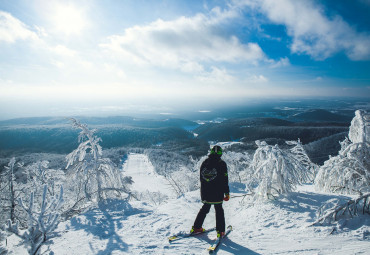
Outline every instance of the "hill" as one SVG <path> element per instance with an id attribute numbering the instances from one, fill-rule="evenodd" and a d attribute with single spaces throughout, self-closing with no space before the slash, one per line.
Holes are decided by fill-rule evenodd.
<path id="1" fill-rule="evenodd" d="M 234 119 L 225 121 L 221 123 L 209 123 L 201 126 L 195 129 L 193 133 L 197 133 L 199 138 L 211 141 L 230 141 L 241 140 L 246 143 L 261 139 L 268 139 L 272 138 L 276 139 L 293 140 L 297 140 L 298 138 L 305 144 L 339 133 L 346 132 L 348 133 L 349 126 L 345 123 L 320 122 L 316 123 L 310 122 L 299 123 L 273 118 L 249 118 L 245 119 Z"/>
<path id="2" fill-rule="evenodd" d="M 82 123 L 92 126 L 120 126 L 127 127 L 150 128 L 170 127 L 189 128 L 194 128 L 199 125 L 192 121 L 181 119 L 176 119 L 172 118 L 168 119 L 147 119 L 124 116 L 98 117 L 93 117 L 77 116 L 76 118 Z M 68 118 L 58 117 L 32 117 L 30 118 L 19 118 L 7 120 L 0 121 L 0 127 L 28 126 L 55 126 L 60 125 L 65 126 L 69 126 L 70 122 Z"/>
<path id="3" fill-rule="evenodd" d="M 255 150 L 255 140 L 263 140 L 284 145 L 286 140 L 301 140 L 304 145 L 330 137 L 331 144 L 335 145 L 320 151 L 320 156 L 311 151 L 315 162 L 320 163 L 330 155 L 335 155 L 341 137 L 335 135 L 348 132 L 348 124 L 341 122 L 296 122 L 275 118 L 239 118 L 207 123 L 200 125 L 195 122 L 181 119 L 140 119 L 116 116 L 103 118 L 95 117 L 81 117 L 80 121 L 89 125 L 90 128 L 96 128 L 98 136 L 102 138 L 102 145 L 105 149 L 122 147 L 131 148 L 156 148 L 171 151 L 175 151 L 187 155 L 198 157 L 206 154 L 209 148 L 208 142 L 238 141 L 242 143 L 229 149 L 238 150 Z M 43 118 L 28 118 L 0 121 L 0 155 L 4 162 L 9 162 L 8 157 L 19 156 L 30 153 L 54 153 L 65 154 L 70 152 L 78 146 L 78 131 L 71 128 L 68 119 L 60 118 L 45 117 Z"/>
<path id="4" fill-rule="evenodd" d="M 320 121 L 329 122 L 339 122 L 350 123 L 350 122 L 353 117 L 336 113 L 331 112 L 327 110 L 321 109 L 315 109 L 311 110 L 308 110 L 301 113 L 299 113 L 289 117 L 291 119 L 293 119 L 297 121 L 305 121 L 322 122 Z"/>
<path id="5" fill-rule="evenodd" d="M 129 147 L 148 148 L 155 147 L 170 148 L 174 146 L 181 149 L 186 149 L 187 153 L 195 155 L 206 153 L 205 142 L 195 138 L 189 131 L 200 125 L 191 121 L 180 119 L 141 119 L 117 116 L 118 117 L 80 117 L 79 121 L 87 125 L 91 128 L 96 128 L 98 136 L 102 138 L 101 144 L 104 148 L 123 147 Z M 78 131 L 73 129 L 70 124 L 68 119 L 56 117 L 40 117 L 38 118 L 24 118 L 0 121 L 0 156 L 5 157 L 28 153 L 70 153 L 78 144 Z"/>

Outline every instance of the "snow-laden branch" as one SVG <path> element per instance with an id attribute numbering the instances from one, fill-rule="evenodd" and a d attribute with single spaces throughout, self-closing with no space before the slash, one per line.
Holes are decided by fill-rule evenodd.
<path id="1" fill-rule="evenodd" d="M 280 194 L 292 192 L 296 185 L 309 180 L 309 175 L 306 168 L 302 164 L 292 153 L 280 149 L 278 145 L 272 146 L 263 141 L 256 141 L 258 148 L 254 154 L 251 166 L 254 171 L 254 177 L 257 183 L 256 194 L 259 196 L 264 198 L 275 197 Z"/>
<path id="2" fill-rule="evenodd" d="M 287 141 L 286 143 L 289 145 L 293 145 L 294 147 L 290 149 L 290 151 L 294 156 L 301 164 L 302 166 L 306 168 L 307 175 L 303 177 L 308 176 L 311 182 L 314 180 L 316 175 L 319 168 L 319 166 L 313 163 L 308 156 L 299 138 L 298 141 Z M 305 182 L 304 178 L 302 181 Z"/>
<path id="3" fill-rule="evenodd" d="M 130 183 L 130 179 L 122 177 L 122 172 L 114 165 L 110 159 L 103 157 L 102 148 L 99 144 L 102 140 L 95 135 L 96 129 L 90 130 L 86 124 L 81 124 L 78 120 L 71 118 L 72 126 L 75 128 L 80 129 L 79 140 L 80 143 L 76 149 L 66 156 L 67 164 L 66 170 L 70 168 L 74 177 L 71 187 L 76 190 L 76 203 L 69 209 L 73 211 L 77 209 L 77 205 L 86 200 L 91 201 L 98 202 L 105 199 L 109 196 L 119 196 L 123 193 L 128 194 L 129 192 L 128 186 Z"/>
<path id="4" fill-rule="evenodd" d="M 48 237 L 57 227 L 59 223 L 60 209 L 63 203 L 63 189 L 62 185 L 58 196 L 51 197 L 48 201 L 47 197 L 47 185 L 44 185 L 43 194 L 39 212 L 35 207 L 34 202 L 34 192 L 31 193 L 28 207 L 24 205 L 22 199 L 19 200 L 19 204 L 27 213 L 28 219 L 28 223 L 26 231 L 20 231 L 17 223 L 13 223 L 9 220 L 6 230 L 15 234 L 25 241 L 25 243 L 28 247 L 28 252 L 33 255 L 38 254 L 41 246 L 46 241 Z"/>
<path id="5" fill-rule="evenodd" d="M 14 156 L 7 165 L 9 166 L 4 166 L 5 170 L 0 177 L 1 177 L 0 182 L 0 190 L 1 198 L 0 196 L 2 214 L 6 212 L 4 211 L 9 211 L 9 215 L 5 217 L 9 219 L 14 223 L 17 216 L 16 214 L 17 198 L 21 190 L 17 186 L 16 179 L 15 175 L 16 167 L 18 168 L 23 167 L 23 163 L 17 162 Z"/>
<path id="6" fill-rule="evenodd" d="M 366 214 L 364 213 L 370 214 L 370 193 L 361 196 L 355 199 L 349 200 L 348 202 L 338 205 L 338 204 L 330 208 L 323 212 L 321 212 L 319 218 L 313 223 L 309 226 L 326 223 L 331 223 L 340 219 L 341 218 L 346 217 L 350 217 L 352 218 L 360 214 Z"/>

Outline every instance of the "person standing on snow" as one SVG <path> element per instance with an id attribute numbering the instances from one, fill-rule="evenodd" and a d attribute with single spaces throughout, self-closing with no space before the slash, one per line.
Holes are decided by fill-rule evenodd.
<path id="1" fill-rule="evenodd" d="M 190 233 L 195 233 L 204 232 L 205 230 L 202 226 L 207 214 L 208 214 L 212 205 L 214 205 L 216 216 L 216 225 L 217 237 L 221 237 L 225 235 L 225 224 L 224 211 L 222 205 L 223 201 L 228 201 L 230 197 L 229 192 L 227 165 L 221 158 L 222 154 L 222 148 L 216 145 L 212 149 L 209 156 L 202 164 L 200 170 L 201 194 L 201 198 L 203 205 L 198 214 Z"/>

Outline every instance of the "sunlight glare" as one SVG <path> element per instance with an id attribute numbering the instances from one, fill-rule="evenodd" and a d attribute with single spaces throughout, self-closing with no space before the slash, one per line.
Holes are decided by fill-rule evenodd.
<path id="1" fill-rule="evenodd" d="M 86 27 L 87 23 L 86 19 L 82 10 L 70 4 L 68 5 L 58 4 L 56 7 L 54 15 L 52 17 L 52 21 L 54 24 L 56 30 L 67 35 L 76 35 L 78 34 Z"/>

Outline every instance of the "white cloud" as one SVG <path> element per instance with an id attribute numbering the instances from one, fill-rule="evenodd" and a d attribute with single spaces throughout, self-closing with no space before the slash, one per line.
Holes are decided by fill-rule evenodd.
<path id="1" fill-rule="evenodd" d="M 59 44 L 55 46 L 50 46 L 44 41 L 44 49 L 48 49 L 48 53 L 48 57 L 50 57 L 50 63 L 54 66 L 65 71 L 69 70 L 69 72 L 79 73 L 85 70 L 91 72 L 91 69 L 95 66 L 93 62 L 83 58 L 84 56 L 80 54 L 80 52 L 67 47 L 64 45 Z M 101 69 L 97 72 L 100 72 L 104 69 Z M 81 73 L 78 75 L 81 76 Z"/>
<path id="2" fill-rule="evenodd" d="M 225 36 L 217 33 L 217 28 L 235 15 L 232 11 L 228 12 L 223 12 L 218 9 L 214 9 L 209 16 L 199 14 L 191 18 L 181 17 L 172 21 L 164 21 L 160 19 L 145 26 L 136 26 L 126 29 L 124 35 L 116 35 L 109 37 L 108 43 L 99 45 L 103 48 L 110 51 L 115 57 L 119 56 L 122 58 L 141 64 L 147 64 L 166 67 L 176 68 L 185 71 L 194 71 L 198 72 L 203 70 L 203 63 L 218 62 L 234 62 L 244 61 L 255 64 L 265 59 L 265 55 L 259 45 L 252 43 L 242 44 L 236 36 Z"/>
<path id="3" fill-rule="evenodd" d="M 58 55 L 65 57 L 75 57 L 77 54 L 77 52 L 71 49 L 70 49 L 63 45 L 57 45 L 57 46 L 50 48 L 52 52 L 56 53 Z"/>
<path id="4" fill-rule="evenodd" d="M 228 73 L 225 69 L 221 69 L 213 66 L 210 72 L 203 72 L 201 75 L 197 76 L 197 79 L 203 83 L 207 83 L 215 85 L 220 84 L 232 84 L 236 82 L 236 78 L 229 74 Z"/>
<path id="5" fill-rule="evenodd" d="M 180 66 L 181 71 L 188 73 L 199 73 L 204 71 L 204 66 L 196 62 L 190 62 L 190 61 L 185 63 Z"/>
<path id="6" fill-rule="evenodd" d="M 0 41 L 4 41 L 8 43 L 13 43 L 18 40 L 37 40 L 38 38 L 37 34 L 29 29 L 25 24 L 10 14 L 6 12 L 2 11 L 0 11 Z"/>
<path id="7" fill-rule="evenodd" d="M 272 65 L 270 66 L 273 68 L 286 67 L 291 65 L 289 58 L 285 57 L 277 61 L 271 61 Z"/>
<path id="8" fill-rule="evenodd" d="M 268 78 L 264 77 L 266 76 L 260 75 L 252 75 L 252 76 L 248 78 L 248 82 L 249 81 L 253 83 L 264 83 L 268 82 Z"/>
<path id="9" fill-rule="evenodd" d="M 307 0 L 306 1 L 284 0 L 277 1 L 275 0 L 264 0 L 262 1 L 248 0 L 243 2 L 247 6 L 258 9 L 267 15 L 267 16 L 273 23 L 286 25 L 288 34 L 294 39 L 291 45 L 291 51 L 294 53 L 300 53 L 307 54 L 318 60 L 323 60 L 333 55 L 338 52 L 343 51 L 351 60 L 363 60 L 370 59 L 370 36 L 367 34 L 359 33 L 338 15 L 330 18 L 325 15 L 323 7 L 315 4 L 315 2 Z"/>

